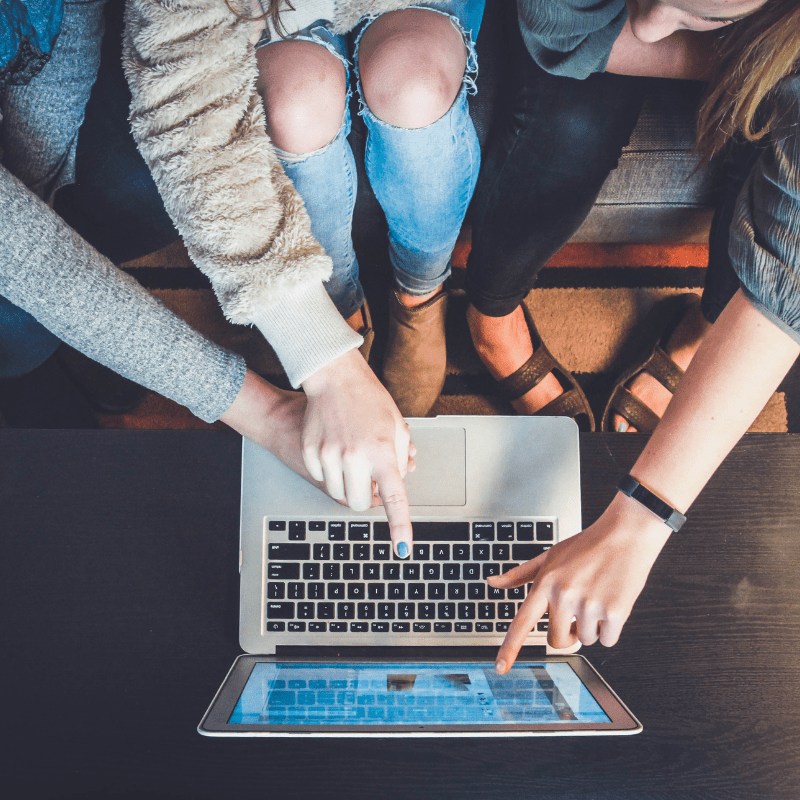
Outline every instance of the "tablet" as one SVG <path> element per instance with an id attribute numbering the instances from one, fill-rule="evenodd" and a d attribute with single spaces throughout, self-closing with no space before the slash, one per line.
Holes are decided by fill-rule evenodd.
<path id="1" fill-rule="evenodd" d="M 506 675 L 497 675 L 493 662 L 443 659 L 383 660 L 362 659 L 344 662 L 323 658 L 288 659 L 278 656 L 242 655 L 237 659 L 199 725 L 200 734 L 215 736 L 439 736 L 636 734 L 643 727 L 583 656 L 548 656 L 538 660 L 519 660 Z"/>

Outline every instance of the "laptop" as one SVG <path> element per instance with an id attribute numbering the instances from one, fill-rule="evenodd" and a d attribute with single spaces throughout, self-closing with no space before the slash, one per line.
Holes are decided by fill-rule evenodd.
<path id="1" fill-rule="evenodd" d="M 402 560 L 393 555 L 386 516 L 380 507 L 357 513 L 333 501 L 248 440 L 243 441 L 240 547 L 240 643 L 246 654 L 236 660 L 198 727 L 200 734 L 222 736 L 338 736 L 525 735 L 638 733 L 642 726 L 583 656 L 548 653 L 546 617 L 531 632 L 517 663 L 505 677 L 494 672 L 494 656 L 528 588 L 492 590 L 485 578 L 512 568 L 581 530 L 578 430 L 573 420 L 561 417 L 446 416 L 409 420 L 418 468 L 406 477 L 414 534 L 411 556 Z"/>

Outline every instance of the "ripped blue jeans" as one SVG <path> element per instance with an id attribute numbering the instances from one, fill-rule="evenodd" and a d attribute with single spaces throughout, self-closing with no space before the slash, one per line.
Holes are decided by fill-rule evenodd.
<path id="1" fill-rule="evenodd" d="M 423 296 L 435 290 L 449 276 L 451 255 L 477 180 L 480 163 L 480 148 L 468 110 L 467 94 L 474 91 L 477 65 L 474 47 L 486 0 L 454 0 L 433 5 L 417 4 L 414 8 L 429 8 L 450 17 L 462 33 L 469 54 L 461 91 L 446 114 L 427 127 L 411 129 L 395 127 L 376 118 L 364 101 L 358 71 L 358 45 L 371 20 L 362 23 L 352 55 L 352 70 L 356 76 L 360 110 L 368 131 L 365 164 L 370 184 L 385 214 L 389 230 L 389 253 L 398 289 L 412 296 Z M 333 261 L 333 273 L 325 287 L 343 317 L 350 317 L 361 307 L 364 297 L 351 233 L 357 186 L 356 165 L 347 137 L 352 127 L 348 103 L 337 136 L 324 147 L 314 152 L 297 155 L 276 150 L 283 168 L 303 198 L 311 220 L 312 231 Z M 343 62 L 350 86 L 351 64 L 345 37 L 332 33 L 324 20 L 318 21 L 293 37 L 323 45 Z"/>

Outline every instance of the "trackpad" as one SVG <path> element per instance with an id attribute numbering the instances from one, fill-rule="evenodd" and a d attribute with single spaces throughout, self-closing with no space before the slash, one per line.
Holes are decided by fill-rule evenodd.
<path id="1" fill-rule="evenodd" d="M 410 506 L 462 506 L 466 504 L 466 452 L 465 429 L 452 427 L 432 428 L 415 428 L 411 426 L 412 441 L 417 446 L 416 470 L 408 475 L 405 480 Z"/>

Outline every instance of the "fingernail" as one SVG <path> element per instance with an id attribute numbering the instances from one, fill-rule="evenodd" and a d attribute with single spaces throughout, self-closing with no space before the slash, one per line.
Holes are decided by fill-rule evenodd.
<path id="1" fill-rule="evenodd" d="M 626 432 L 628 428 L 628 424 L 625 420 L 621 420 L 617 425 L 617 432 Z"/>
<path id="2" fill-rule="evenodd" d="M 397 549 L 397 554 L 399 558 L 407 558 L 409 554 L 409 548 L 406 542 L 403 541 L 398 544 Z"/>
<path id="3" fill-rule="evenodd" d="M 499 674 L 504 674 L 506 670 L 507 666 L 505 660 L 501 659 L 498 659 L 495 664 L 496 670 Z"/>

